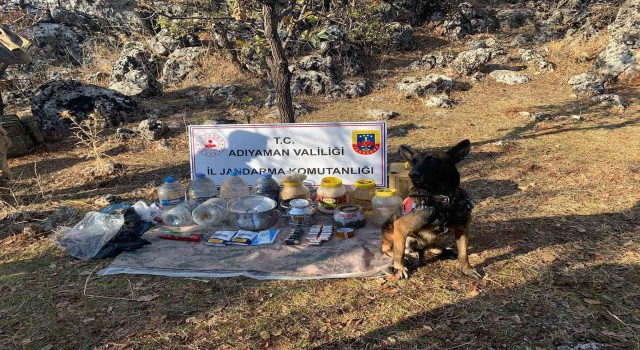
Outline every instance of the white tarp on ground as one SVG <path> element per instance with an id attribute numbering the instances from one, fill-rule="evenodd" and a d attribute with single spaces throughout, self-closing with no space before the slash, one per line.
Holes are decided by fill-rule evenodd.
<path id="1" fill-rule="evenodd" d="M 281 231 L 274 244 L 258 246 L 236 246 L 214 247 L 200 243 L 158 239 L 157 235 L 163 227 L 155 227 L 142 237 L 153 243 L 133 252 L 125 252 L 116 257 L 110 266 L 100 271 L 99 275 L 124 274 L 144 274 L 181 277 L 190 277 L 213 278 L 243 276 L 258 279 L 286 279 L 291 280 L 366 277 L 376 277 L 382 275 L 391 262 L 390 258 L 382 254 L 380 248 L 380 228 L 369 226 L 358 230 L 354 238 L 343 240 L 334 237 L 320 247 L 304 245 L 288 246 L 284 244 L 284 239 L 290 229 L 284 225 L 278 225 Z M 329 218 L 322 215 L 321 220 L 330 225 Z M 230 229 L 217 226 L 214 230 Z"/>

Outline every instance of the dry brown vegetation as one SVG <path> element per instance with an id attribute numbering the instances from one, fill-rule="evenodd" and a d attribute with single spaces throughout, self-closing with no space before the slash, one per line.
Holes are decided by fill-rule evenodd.
<path id="1" fill-rule="evenodd" d="M 459 275 L 456 261 L 433 261 L 418 269 L 408 280 L 356 279 L 295 282 L 234 279 L 203 280 L 138 276 L 97 277 L 93 272 L 111 261 L 77 261 L 61 254 L 53 244 L 15 212 L 26 212 L 35 223 L 61 204 L 83 211 L 99 209 L 95 201 L 107 193 L 120 194 L 125 200 L 154 199 L 156 187 L 167 174 L 186 179 L 189 172 L 187 134 L 177 129 L 165 141 L 120 141 L 109 139 L 105 153 L 125 169 L 110 176 L 91 179 L 77 175 L 90 164 L 72 140 L 47 145 L 28 156 L 9 161 L 17 180 L 3 192 L 4 231 L 0 235 L 0 347 L 6 349 L 155 349 L 159 348 L 214 349 L 299 348 L 548 349 L 567 344 L 597 342 L 607 344 L 611 349 L 640 348 L 640 103 L 638 86 L 621 84 L 614 90 L 632 104 L 626 111 L 614 111 L 572 94 L 566 83 L 569 76 L 585 71 L 588 63 L 578 63 L 566 43 L 551 43 L 550 56 L 559 67 L 555 73 L 530 74 L 533 82 L 520 86 L 505 86 L 488 79 L 477 84 L 461 78 L 471 89 L 452 92 L 459 104 L 451 109 L 430 109 L 417 100 L 403 100 L 394 93 L 395 84 L 401 77 L 416 74 L 402 69 L 421 52 L 376 57 L 375 68 L 393 69 L 393 76 L 373 79 L 384 85 L 369 95 L 355 100 L 327 101 L 315 98 L 298 99 L 314 109 L 299 122 L 361 120 L 370 108 L 398 111 L 401 116 L 388 122 L 391 160 L 400 160 L 395 148 L 404 142 L 419 148 L 446 147 L 466 137 L 473 141 L 472 155 L 460 165 L 464 185 L 477 199 L 471 242 L 471 263 L 486 274 L 482 281 L 472 281 Z M 168 105 L 166 120 L 194 123 L 229 114 L 229 107 L 215 103 L 197 108 L 183 93 L 187 86 L 167 91 L 163 97 L 145 102 L 150 106 Z M 205 83 L 222 82 L 239 84 L 243 96 L 251 96 L 257 83 L 231 68 L 220 56 L 204 61 Z M 534 122 L 517 114 L 521 111 L 542 111 L 554 116 L 580 114 L 582 121 L 568 119 Z M 423 48 L 439 46 L 436 39 L 424 34 L 419 39 Z M 254 122 L 272 122 L 261 117 L 263 111 L 253 106 Z"/>

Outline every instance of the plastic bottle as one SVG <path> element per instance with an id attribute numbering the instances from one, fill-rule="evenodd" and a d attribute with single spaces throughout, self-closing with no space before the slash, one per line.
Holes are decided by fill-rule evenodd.
<path id="1" fill-rule="evenodd" d="M 216 197 L 218 193 L 215 182 L 204 174 L 200 173 L 196 173 L 195 177 L 189 184 L 187 191 L 188 199 L 193 200 L 199 203 L 203 203 L 208 199 Z"/>
<path id="2" fill-rule="evenodd" d="M 184 202 L 179 204 L 168 210 L 165 210 L 162 215 L 162 219 L 165 225 L 174 227 L 187 226 L 194 224 L 192 217 L 191 210 L 191 206 L 188 202 Z"/>
<path id="3" fill-rule="evenodd" d="M 228 203 L 235 198 L 249 195 L 250 193 L 249 187 L 245 180 L 240 177 L 238 172 L 234 169 L 225 180 L 221 183 L 219 197 L 224 200 Z"/>
<path id="4" fill-rule="evenodd" d="M 219 198 L 212 198 L 199 205 L 193 210 L 192 215 L 193 219 L 198 225 L 211 226 L 217 226 L 226 218 L 227 214 L 227 203 L 223 199 Z"/>
<path id="5" fill-rule="evenodd" d="M 272 199 L 277 202 L 279 201 L 280 186 L 276 180 L 271 177 L 273 176 L 269 173 L 263 173 L 253 185 L 252 192 L 253 195 L 258 195 L 267 197 Z"/>
<path id="6" fill-rule="evenodd" d="M 168 176 L 170 177 L 165 178 L 165 182 L 158 188 L 158 195 L 160 204 L 163 209 L 166 210 L 170 209 L 179 204 L 185 202 L 185 187 L 180 183 L 175 181 L 174 177 Z"/>
<path id="7" fill-rule="evenodd" d="M 318 210 L 323 213 L 329 214 L 333 214 L 336 207 L 346 203 L 346 188 L 342 184 L 342 180 L 335 177 L 326 177 L 321 180 L 321 185 L 319 189 L 318 187 L 317 194 Z"/>
<path id="8" fill-rule="evenodd" d="M 383 223 L 394 214 L 400 214 L 402 211 L 402 198 L 397 194 L 395 189 L 382 188 L 375 191 L 375 195 L 372 200 L 373 213 L 370 222 L 377 226 L 382 226 Z"/>

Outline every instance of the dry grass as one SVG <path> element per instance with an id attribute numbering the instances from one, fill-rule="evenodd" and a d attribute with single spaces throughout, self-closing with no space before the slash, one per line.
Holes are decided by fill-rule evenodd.
<path id="1" fill-rule="evenodd" d="M 391 159 L 399 159 L 394 149 L 403 142 L 419 148 L 446 147 L 466 137 L 473 141 L 472 155 L 460 165 L 464 185 L 477 199 L 471 242 L 471 263 L 486 273 L 483 281 L 472 281 L 460 276 L 455 261 L 431 261 L 404 281 L 358 279 L 298 282 L 233 279 L 204 280 L 135 276 L 98 277 L 91 273 L 110 261 L 82 262 L 63 256 L 48 240 L 23 234 L 3 237 L 0 256 L 0 347 L 11 349 L 71 348 L 78 349 L 152 349 L 161 348 L 214 349 L 298 348 L 331 349 L 365 348 L 480 349 L 555 349 L 558 345 L 597 342 L 610 345 L 612 349 L 640 348 L 640 186 L 640 106 L 638 87 L 622 84 L 615 89 L 632 103 L 628 110 L 614 113 L 585 99 L 573 97 L 565 80 L 578 69 L 573 55 L 561 56 L 565 44 L 550 44 L 553 60 L 558 66 L 556 73 L 525 72 L 533 81 L 523 86 L 504 86 L 490 80 L 472 84 L 469 91 L 454 91 L 452 96 L 461 103 L 449 110 L 426 108 L 421 101 L 400 99 L 394 91 L 395 83 L 410 72 L 396 70 L 393 76 L 379 81 L 387 86 L 359 99 L 329 102 L 315 97 L 302 100 L 316 110 L 301 118 L 300 122 L 319 122 L 361 120 L 369 108 L 399 111 L 400 117 L 387 123 L 394 136 L 389 138 Z M 15 209 L 37 213 L 65 203 L 83 211 L 99 208 L 94 201 L 107 193 L 121 194 L 125 200 L 155 199 L 154 188 L 166 174 L 186 179 L 189 172 L 186 133 L 176 130 L 166 141 L 112 142 L 104 152 L 126 168 L 123 174 L 89 181 L 77 175 L 88 163 L 82 149 L 56 143 L 35 154 L 9 161 L 15 173 Z M 228 107 L 215 105 L 194 106 L 191 100 L 170 91 L 161 100 L 148 103 L 168 105 L 167 115 L 185 110 L 188 124 L 228 112 Z M 240 84 L 241 94 L 255 87 L 222 63 L 216 57 L 202 63 L 212 73 L 202 85 L 218 82 Z M 578 122 L 559 119 L 535 123 L 516 114 L 520 111 L 543 111 L 553 116 L 581 114 L 585 121 Z M 399 57 L 387 56 L 381 68 L 395 67 L 414 57 L 405 53 Z M 21 230 L 25 223 L 10 223 Z M 0 221 L 7 230 L 9 220 Z M 36 192 L 45 193 L 28 200 Z"/>

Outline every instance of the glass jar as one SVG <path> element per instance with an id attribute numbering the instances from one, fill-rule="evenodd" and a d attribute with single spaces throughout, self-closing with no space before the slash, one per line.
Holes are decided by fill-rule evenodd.
<path id="1" fill-rule="evenodd" d="M 372 209 L 372 205 L 371 201 L 375 195 L 375 181 L 371 179 L 364 179 L 355 181 L 355 188 L 351 194 L 349 202 L 353 204 L 361 206 L 365 212 L 370 213 Z"/>
<path id="2" fill-rule="evenodd" d="M 318 189 L 316 199 L 318 203 L 318 210 L 323 213 L 329 214 L 333 214 L 337 206 L 341 205 L 346 203 L 346 189 L 339 178 L 333 177 L 326 177 L 321 180 L 321 185 Z"/>
<path id="3" fill-rule="evenodd" d="M 402 205 L 403 201 L 401 197 L 397 195 L 395 189 L 382 188 L 375 191 L 375 195 L 372 202 L 373 213 L 370 220 L 375 226 L 380 226 L 393 215 L 396 214 L 400 215 L 402 212 Z"/>

